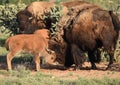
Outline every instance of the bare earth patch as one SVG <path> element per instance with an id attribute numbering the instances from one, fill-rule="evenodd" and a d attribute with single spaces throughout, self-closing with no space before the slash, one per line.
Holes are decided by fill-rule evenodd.
<path id="1" fill-rule="evenodd" d="M 74 68 L 72 67 L 70 68 L 66 70 L 65 71 L 64 67 L 60 66 L 56 66 L 49 68 L 51 67 L 47 68 L 45 68 L 43 69 L 42 67 L 41 72 L 42 72 L 49 75 L 53 75 L 52 79 L 53 78 L 54 78 L 58 77 L 62 79 L 68 79 L 72 80 L 77 79 L 81 77 L 86 78 L 91 78 L 89 79 L 94 78 L 94 79 L 98 78 L 100 79 L 105 77 L 112 78 L 118 78 L 120 75 L 120 64 L 118 64 L 114 63 L 111 69 L 107 70 L 106 69 L 106 68 L 108 64 L 109 63 L 103 63 L 97 64 L 98 70 L 91 70 L 90 67 L 90 63 L 86 62 L 85 62 L 83 66 L 83 69 L 81 70 L 70 70 Z M 33 71 L 32 70 L 32 74 L 34 74 L 37 72 Z"/>
<path id="2" fill-rule="evenodd" d="M 96 78 L 99 79 L 106 77 L 111 78 L 118 78 L 120 75 L 120 64 L 114 63 L 111 69 L 107 70 L 106 69 L 106 68 L 108 64 L 109 63 L 101 63 L 97 64 L 98 70 L 91 70 L 90 67 L 90 63 L 86 62 L 85 62 L 83 66 L 83 69 L 79 70 L 70 70 L 74 68 L 74 64 L 71 68 L 67 69 L 66 69 L 62 66 L 51 66 L 53 65 L 47 66 L 43 66 L 40 71 L 41 72 L 44 74 L 48 75 L 52 75 L 52 78 L 56 78 L 57 77 L 61 79 L 71 80 L 75 80 L 81 77 L 90 79 L 94 78 L 95 80 Z M 0 64 L 0 70 L 5 70 L 6 72 L 6 66 L 2 64 Z M 31 70 L 31 74 L 34 75 L 37 73 L 37 72 L 30 68 Z M 0 73 L 0 78 L 4 78 L 3 77 Z"/>

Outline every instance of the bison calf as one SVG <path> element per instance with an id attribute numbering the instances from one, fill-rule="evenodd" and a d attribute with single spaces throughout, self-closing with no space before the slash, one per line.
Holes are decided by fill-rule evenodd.
<path id="1" fill-rule="evenodd" d="M 17 35 L 10 37 L 6 40 L 6 47 L 9 51 L 8 55 L 7 56 L 7 60 L 8 70 L 12 70 L 11 63 L 12 58 L 18 53 L 23 52 L 23 51 L 26 52 L 32 53 L 34 55 L 34 59 L 36 64 L 36 70 L 39 71 L 40 69 L 40 60 L 39 58 L 43 56 L 44 57 L 46 62 L 50 64 L 53 63 L 56 57 L 55 54 L 55 52 L 48 49 L 48 42 L 49 38 L 48 33 L 49 31 L 47 29 L 44 29 L 40 30 L 35 31 L 35 33 L 33 34 L 23 34 Z"/>

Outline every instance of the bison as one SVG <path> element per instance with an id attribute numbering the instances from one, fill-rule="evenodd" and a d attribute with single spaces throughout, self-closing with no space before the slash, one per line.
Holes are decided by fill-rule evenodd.
<path id="1" fill-rule="evenodd" d="M 32 33 L 37 29 L 45 28 L 49 29 L 51 25 L 51 20 L 49 19 L 45 20 L 47 21 L 46 23 L 44 19 L 43 21 L 43 19 L 44 13 L 49 11 L 51 7 L 53 7 L 56 5 L 52 2 L 40 1 L 42 2 L 34 2 L 28 5 L 25 9 L 18 12 L 16 16 L 17 18 L 18 23 L 20 30 L 21 33 L 28 33 L 26 34 L 31 33 Z"/>
<path id="2" fill-rule="evenodd" d="M 7 60 L 8 70 L 11 70 L 12 69 L 11 65 L 11 61 L 12 59 L 17 53 L 24 52 L 32 53 L 34 56 L 34 60 L 36 64 L 36 70 L 39 71 L 40 69 L 40 59 L 38 58 L 43 57 L 44 57 L 46 62 L 50 64 L 52 64 L 54 61 L 56 57 L 55 52 L 49 49 L 48 48 L 49 32 L 47 29 L 40 29 L 42 30 L 38 30 L 33 33 L 35 34 L 21 34 L 10 37 L 6 40 L 6 47 L 9 51 L 9 53 L 7 55 Z"/>
<path id="3" fill-rule="evenodd" d="M 85 61 L 85 57 L 84 53 L 87 52 L 90 61 L 93 69 L 96 69 L 96 65 L 95 64 L 97 59 L 97 63 L 98 62 L 100 55 L 99 48 L 105 47 L 104 48 L 108 53 L 110 56 L 110 61 L 108 67 L 113 63 L 113 58 L 116 42 L 119 34 L 118 32 L 120 28 L 120 23 L 117 17 L 113 12 L 105 10 L 96 5 L 91 4 L 87 2 L 76 0 L 78 1 L 74 1 L 62 3 L 62 7 L 63 5 L 65 9 L 63 9 L 64 13 L 58 24 L 58 29 L 56 33 L 57 38 L 49 41 L 52 41 L 48 43 L 52 44 L 50 45 L 50 49 L 54 50 L 56 53 L 57 57 L 56 57 L 59 62 L 64 64 L 66 67 L 70 67 L 73 63 L 75 63 L 77 67 L 81 67 L 83 62 Z M 17 14 L 17 16 L 19 23 L 20 29 L 22 29 L 22 33 L 31 33 L 35 31 L 36 29 L 44 27 L 45 28 L 49 29 L 51 26 L 51 20 L 48 20 L 48 24 L 44 23 L 44 20 L 39 19 L 39 16 L 41 17 L 41 15 L 39 15 L 36 17 L 37 11 L 28 11 L 27 8 L 32 5 L 29 5 L 25 10 L 21 11 Z M 33 8 L 35 7 L 33 6 L 32 6 Z"/>
<path id="4" fill-rule="evenodd" d="M 64 66 L 69 67 L 74 63 L 76 64 L 76 66 L 81 68 L 82 64 L 83 63 L 85 59 L 83 58 L 85 57 L 84 53 L 87 52 L 88 54 L 89 59 L 91 63 L 91 67 L 92 69 L 96 69 L 97 68 L 95 64 L 96 59 L 94 59 L 98 56 L 96 56 L 96 52 L 98 52 L 97 55 L 100 55 L 99 51 L 96 51 L 100 48 L 104 48 L 108 53 L 110 57 L 110 62 L 109 60 L 108 68 L 113 64 L 114 54 L 115 48 L 119 33 L 120 27 L 120 22 L 117 16 L 111 11 L 104 10 L 98 6 L 82 1 L 73 1 L 68 3 L 62 4 L 67 7 L 68 7 L 69 11 L 66 16 L 64 16 L 62 17 L 63 21 L 65 20 L 65 21 L 62 25 L 60 29 L 63 29 L 63 38 L 67 44 L 66 53 L 65 62 Z M 66 20 L 64 19 L 68 19 Z"/>

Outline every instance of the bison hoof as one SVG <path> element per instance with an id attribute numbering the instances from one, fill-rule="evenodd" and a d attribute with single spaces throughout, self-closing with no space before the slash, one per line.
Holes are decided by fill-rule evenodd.
<path id="1" fill-rule="evenodd" d="M 66 68 L 66 70 L 70 71 L 74 71 L 76 69 L 72 68 L 68 67 L 70 68 Z"/>
<path id="2" fill-rule="evenodd" d="M 92 66 L 91 69 L 96 70 L 97 70 L 97 67 L 96 66 Z"/>
<path id="3" fill-rule="evenodd" d="M 108 65 L 108 68 L 107 66 L 106 70 L 110 70 L 112 67 L 112 65 Z"/>

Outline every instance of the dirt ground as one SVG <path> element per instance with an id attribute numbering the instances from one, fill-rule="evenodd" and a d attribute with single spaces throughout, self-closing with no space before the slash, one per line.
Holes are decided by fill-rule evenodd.
<path id="1" fill-rule="evenodd" d="M 82 69 L 80 70 L 73 70 L 74 66 L 66 70 L 62 68 L 64 67 L 60 66 L 62 67 L 59 66 L 55 68 L 57 69 L 54 68 L 50 69 L 41 69 L 41 71 L 47 74 L 52 74 L 54 79 L 54 77 L 57 77 L 61 78 L 64 79 L 62 78 L 67 79 L 73 79 L 71 80 L 75 79 L 78 79 L 79 77 L 88 78 L 100 78 L 109 77 L 107 78 L 111 77 L 109 78 L 115 78 L 120 77 L 120 64 L 114 63 L 110 69 L 106 70 L 108 63 L 103 63 L 97 64 L 98 69 L 96 70 L 91 70 L 90 65 L 90 63 L 86 62 L 85 62 Z"/>
<path id="2" fill-rule="evenodd" d="M 51 65 L 49 66 L 43 65 L 40 71 L 45 74 L 52 75 L 52 78 L 54 78 L 58 77 L 62 79 L 68 79 L 72 80 L 77 79 L 81 77 L 86 78 L 99 78 L 97 79 L 101 78 L 99 79 L 106 77 L 115 78 L 120 77 L 120 64 L 114 63 L 110 69 L 106 70 L 106 68 L 108 64 L 109 63 L 101 63 L 97 64 L 98 69 L 96 70 L 94 70 L 90 69 L 90 64 L 89 62 L 85 62 L 82 69 L 80 70 L 73 70 L 74 66 L 74 65 L 70 68 L 69 69 L 65 69 L 62 65 L 54 65 L 56 66 Z M 7 69 L 6 65 L 0 64 L 0 70 L 5 70 Z M 33 69 L 29 68 L 31 70 L 31 74 L 34 75 L 36 74 L 36 71 L 32 68 Z"/>

